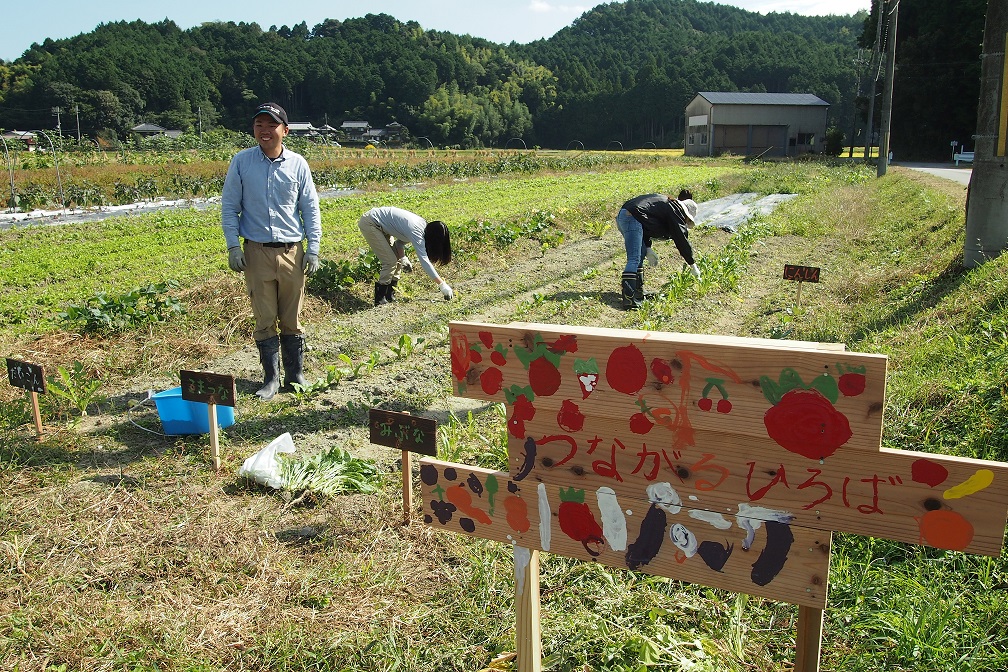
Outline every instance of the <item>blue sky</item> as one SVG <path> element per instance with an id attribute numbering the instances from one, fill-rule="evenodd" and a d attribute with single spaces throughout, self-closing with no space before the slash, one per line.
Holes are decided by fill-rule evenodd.
<path id="1" fill-rule="evenodd" d="M 296 3 L 180 0 L 166 3 L 144 3 L 133 0 L 108 0 L 86 3 L 58 0 L 36 3 L 23 1 L 9 3 L 0 22 L 0 59 L 11 61 L 19 57 L 34 43 L 41 43 L 47 38 L 60 39 L 90 32 L 100 23 L 140 20 L 150 23 L 169 18 L 183 30 L 208 21 L 256 22 L 266 30 L 271 26 L 295 25 L 304 20 L 310 28 L 327 18 L 342 20 L 368 13 L 386 13 L 402 21 L 415 20 L 425 28 L 475 36 L 502 43 L 525 43 L 554 34 L 591 8 L 603 3 L 597 0 L 370 0 L 349 2 L 345 0 L 302 0 Z M 727 4 L 762 13 L 787 11 L 804 15 L 851 14 L 871 7 L 871 0 L 724 0 L 718 4 Z"/>

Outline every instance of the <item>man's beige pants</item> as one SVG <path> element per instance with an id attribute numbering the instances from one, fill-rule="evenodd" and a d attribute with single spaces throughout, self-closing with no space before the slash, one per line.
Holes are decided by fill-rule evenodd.
<path id="1" fill-rule="evenodd" d="M 244 248 L 246 261 L 244 275 L 248 293 L 251 299 L 255 321 L 254 340 L 259 341 L 274 337 L 280 334 L 303 335 L 299 318 L 304 296 L 305 280 L 302 264 L 304 254 L 302 242 L 282 247 L 269 247 L 246 239 Z"/>

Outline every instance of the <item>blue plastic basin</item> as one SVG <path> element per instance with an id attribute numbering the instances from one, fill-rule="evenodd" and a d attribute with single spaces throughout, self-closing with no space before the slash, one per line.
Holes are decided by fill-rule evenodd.
<path id="1" fill-rule="evenodd" d="M 154 394 L 153 397 L 165 434 L 172 436 L 177 435 L 208 434 L 210 430 L 208 404 L 183 400 L 180 386 Z M 219 428 L 224 428 L 234 424 L 234 408 L 230 406 L 217 405 L 217 423 Z"/>

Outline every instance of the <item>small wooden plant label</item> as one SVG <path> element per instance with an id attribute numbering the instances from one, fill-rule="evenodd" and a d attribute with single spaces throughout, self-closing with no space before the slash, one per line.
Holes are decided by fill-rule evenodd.
<path id="1" fill-rule="evenodd" d="M 6 358 L 6 362 L 9 382 L 12 386 L 32 392 L 43 394 L 46 392 L 46 386 L 43 367 L 39 365 L 34 364 L 10 358 Z"/>
<path id="2" fill-rule="evenodd" d="M 183 400 L 234 407 L 236 399 L 236 393 L 235 380 L 233 376 L 213 373 L 182 370 L 180 374 L 181 384 L 181 395 Z"/>
<path id="3" fill-rule="evenodd" d="M 820 268 L 807 266 L 786 264 L 784 270 L 783 279 L 801 282 L 809 282 L 818 283 L 820 280 Z"/>
<path id="4" fill-rule="evenodd" d="M 436 457 L 437 451 L 436 435 L 437 421 L 412 415 L 408 413 L 396 412 L 370 408 L 369 419 L 371 443 L 429 456 Z"/>

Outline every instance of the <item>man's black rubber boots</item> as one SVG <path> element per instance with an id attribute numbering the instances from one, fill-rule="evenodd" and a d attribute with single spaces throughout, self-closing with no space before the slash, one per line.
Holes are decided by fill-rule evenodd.
<path id="1" fill-rule="evenodd" d="M 272 399 L 280 387 L 280 374 L 279 370 L 280 362 L 280 340 L 277 335 L 257 342 L 261 362 L 264 372 L 264 385 L 255 393 L 264 400 Z"/>
<path id="2" fill-rule="evenodd" d="M 286 389 L 292 389 L 292 385 L 296 383 L 302 387 L 306 385 L 303 375 L 303 365 L 304 337 L 296 334 L 283 334 L 279 337 L 283 364 Z"/>

